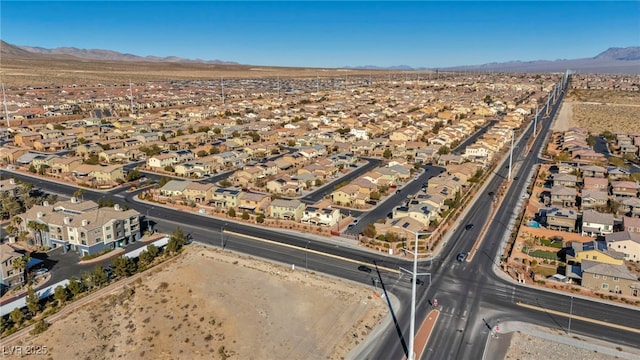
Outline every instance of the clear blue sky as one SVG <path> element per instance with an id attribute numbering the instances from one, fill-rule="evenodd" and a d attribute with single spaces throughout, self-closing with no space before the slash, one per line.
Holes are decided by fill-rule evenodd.
<path id="1" fill-rule="evenodd" d="M 531 1 L 507 2 L 469 2 L 465 1 L 425 2 L 246 2 L 238 1 L 216 2 L 120 1 L 102 2 L 92 1 L 34 2 L 1 0 L 0 5 L 0 38 L 12 44 L 51 48 L 64 46 L 106 49 L 143 56 L 150 55 L 224 60 L 257 65 L 332 67 L 369 65 L 387 66 L 438 67 L 479 64 L 513 60 L 564 59 L 594 56 L 610 47 L 640 46 L 640 1 L 577 2 Z"/>

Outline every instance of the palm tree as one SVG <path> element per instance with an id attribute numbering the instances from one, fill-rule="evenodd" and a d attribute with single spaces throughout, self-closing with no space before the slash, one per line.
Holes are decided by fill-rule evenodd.
<path id="1" fill-rule="evenodd" d="M 14 259 L 12 264 L 15 269 L 20 270 L 22 271 L 23 275 L 23 286 L 27 281 L 27 265 L 30 259 L 30 257 L 29 253 L 26 253 L 26 254 L 19 258 Z"/>

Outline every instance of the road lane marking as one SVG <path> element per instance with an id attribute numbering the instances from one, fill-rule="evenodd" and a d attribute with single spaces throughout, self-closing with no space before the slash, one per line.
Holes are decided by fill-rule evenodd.
<path id="1" fill-rule="evenodd" d="M 587 322 L 605 326 L 615 328 L 640 334 L 640 329 L 629 327 L 627 326 L 610 323 L 603 321 L 589 318 L 573 314 L 572 315 L 562 312 L 545 308 L 527 304 L 521 302 L 517 302 L 516 304 L 523 307 L 539 311 L 561 316 Z"/>
<path id="2" fill-rule="evenodd" d="M 246 238 L 274 245 L 305 251 L 311 253 L 345 261 L 361 265 L 372 265 L 368 263 L 336 255 L 326 253 L 319 251 L 306 248 L 299 246 L 287 244 L 265 239 L 248 235 L 238 233 L 226 230 L 223 232 L 229 234 Z M 400 273 L 400 271 L 398 270 L 381 266 L 377 266 L 377 268 L 383 270 L 394 273 Z"/>

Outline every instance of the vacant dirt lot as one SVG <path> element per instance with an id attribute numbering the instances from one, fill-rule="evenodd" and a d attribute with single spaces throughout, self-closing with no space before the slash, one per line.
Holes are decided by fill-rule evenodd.
<path id="1" fill-rule="evenodd" d="M 47 346 L 52 359 L 316 359 L 340 359 L 367 336 L 368 330 L 376 326 L 387 313 L 386 305 L 368 289 L 349 283 L 275 265 L 248 257 L 225 253 L 197 246 L 191 248 L 176 262 L 154 272 L 131 288 L 74 311 L 62 320 L 56 322 L 40 336 L 28 336 L 20 340 L 21 344 Z"/>
<path id="2" fill-rule="evenodd" d="M 560 112 L 553 127 L 553 131 L 564 131 L 572 127 L 579 127 L 584 128 L 595 134 L 599 134 L 606 130 L 612 131 L 619 130 L 627 133 L 640 132 L 640 126 L 640 94 L 631 92 L 604 90 L 572 90 L 563 104 Z"/>
<path id="3" fill-rule="evenodd" d="M 605 354 L 592 350 L 544 339 L 519 332 L 515 332 L 512 336 L 511 342 L 505 358 L 507 360 L 530 360 L 553 359 L 580 359 L 603 360 L 627 359 L 630 354 L 624 354 L 620 353 L 620 356 Z"/>

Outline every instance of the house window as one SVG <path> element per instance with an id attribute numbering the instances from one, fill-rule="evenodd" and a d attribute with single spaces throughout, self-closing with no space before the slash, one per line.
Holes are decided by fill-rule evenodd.
<path id="1" fill-rule="evenodd" d="M 619 277 L 613 277 L 613 281 L 617 281 L 615 282 L 619 281 Z"/>
<path id="2" fill-rule="evenodd" d="M 593 274 L 594 279 L 595 278 L 599 278 L 599 274 Z"/>
<path id="3" fill-rule="evenodd" d="M 593 257 L 593 260 L 597 260 L 597 256 L 595 254 Z"/>
<path id="4" fill-rule="evenodd" d="M 604 283 L 602 285 L 602 289 L 608 289 L 609 288 L 608 284 Z"/>
<path id="5" fill-rule="evenodd" d="M 106 238 L 109 239 L 111 239 L 111 234 L 107 234 Z"/>
<path id="6" fill-rule="evenodd" d="M 607 276 L 603 276 L 602 278 L 603 280 L 607 280 L 608 277 Z"/>

